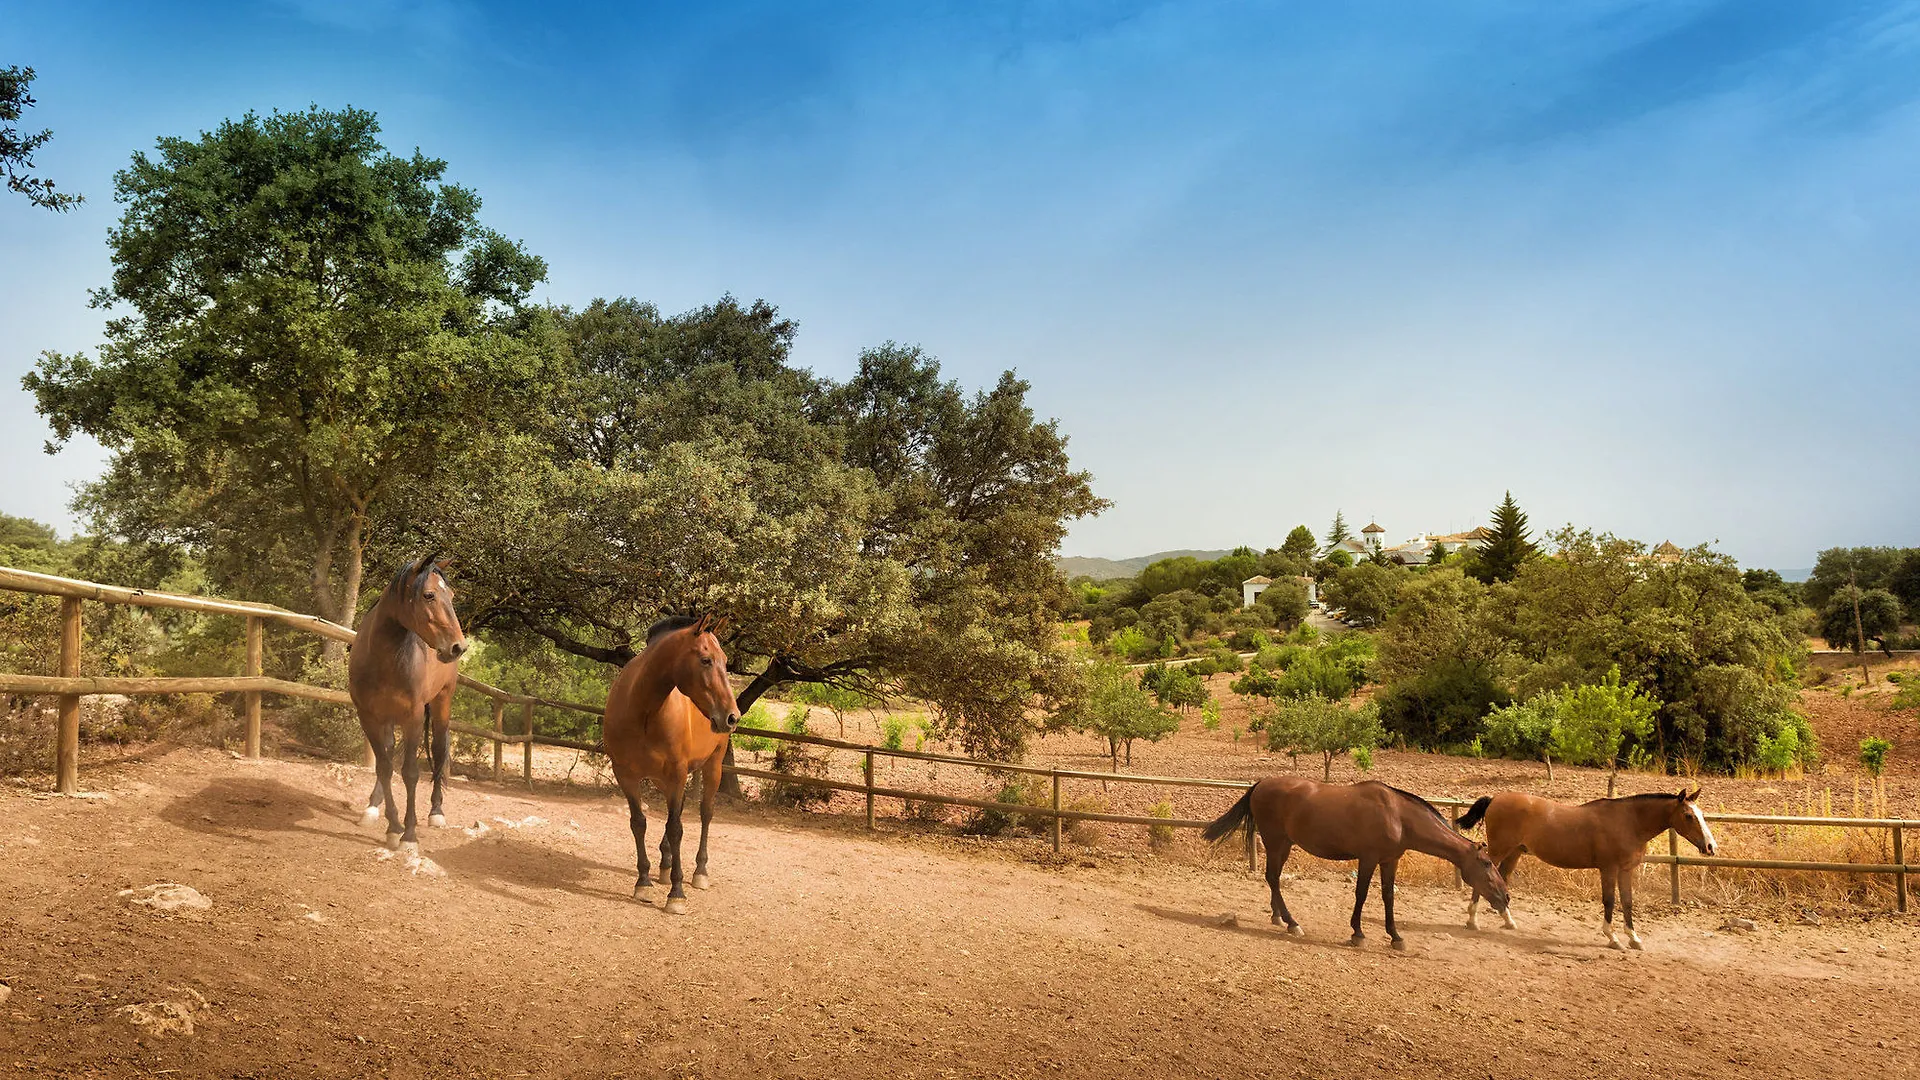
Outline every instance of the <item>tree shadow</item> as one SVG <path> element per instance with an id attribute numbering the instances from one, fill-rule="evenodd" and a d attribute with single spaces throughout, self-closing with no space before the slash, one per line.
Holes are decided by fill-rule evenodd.
<path id="1" fill-rule="evenodd" d="M 551 906 L 537 895 L 541 890 L 557 890 L 588 898 L 634 903 L 627 892 L 593 886 L 589 882 L 598 875 L 631 876 L 635 869 L 597 862 L 562 850 L 510 836 L 489 836 L 449 848 L 430 851 L 432 859 L 452 877 L 490 894 L 535 906 Z"/>
<path id="2" fill-rule="evenodd" d="M 157 814 L 161 820 L 189 831 L 254 844 L 269 842 L 263 834 L 297 832 L 360 843 L 366 840 L 349 825 L 337 802 L 267 777 L 229 776 L 211 781 L 194 794 L 177 797 Z"/>

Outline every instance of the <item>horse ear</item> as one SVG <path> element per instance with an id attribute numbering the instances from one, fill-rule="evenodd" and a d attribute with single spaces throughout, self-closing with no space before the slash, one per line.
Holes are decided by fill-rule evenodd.
<path id="1" fill-rule="evenodd" d="M 1697 802 L 1704 788 L 1697 785 L 1692 794 L 1686 796 L 1686 801 L 1691 802 Z"/>
<path id="2" fill-rule="evenodd" d="M 710 621 L 711 616 L 703 613 L 697 616 L 692 626 L 693 632 L 697 635 L 705 632 Z"/>
<path id="3" fill-rule="evenodd" d="M 717 637 L 722 637 L 730 624 L 730 619 L 726 616 L 722 616 L 717 618 L 709 629 Z"/>

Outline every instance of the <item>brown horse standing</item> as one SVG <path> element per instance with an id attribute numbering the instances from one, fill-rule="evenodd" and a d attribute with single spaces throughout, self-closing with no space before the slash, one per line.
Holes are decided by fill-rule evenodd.
<path id="1" fill-rule="evenodd" d="M 1296 776 L 1276 776 L 1259 781 L 1225 814 L 1203 830 L 1203 838 L 1215 842 L 1250 821 L 1262 840 L 1267 855 L 1266 872 L 1273 923 L 1285 922 L 1289 935 L 1303 933 L 1285 905 L 1280 889 L 1281 871 L 1295 844 L 1314 856 L 1335 861 L 1358 860 L 1350 945 L 1362 945 L 1361 914 L 1375 869 L 1379 870 L 1386 927 L 1393 949 L 1405 948 L 1394 919 L 1394 883 L 1399 859 L 1407 850 L 1419 851 L 1454 863 L 1477 897 L 1485 895 L 1497 910 L 1507 907 L 1507 887 L 1483 846 L 1458 835 L 1436 808 L 1420 797 L 1373 780 L 1346 785 L 1322 783 Z"/>
<path id="2" fill-rule="evenodd" d="M 610 690 L 603 722 L 603 744 L 629 806 L 631 831 L 636 845 L 638 876 L 633 897 L 648 902 L 652 881 L 646 847 L 646 821 L 640 799 L 642 782 L 651 779 L 667 799 L 667 817 L 660 847 L 662 873 L 671 879 L 665 910 L 675 915 L 688 913 L 681 861 L 682 813 L 689 777 L 695 767 L 702 768 L 701 830 L 692 885 L 707 889 L 708 833 L 726 748 L 740 718 L 738 703 L 726 675 L 727 658 L 706 616 L 664 619 L 649 629 L 645 649 L 622 669 Z"/>
<path id="3" fill-rule="evenodd" d="M 1512 790 L 1478 800 L 1455 823 L 1465 830 L 1486 819 L 1487 846 L 1504 877 L 1509 876 L 1522 853 L 1533 854 L 1547 864 L 1566 869 L 1599 869 L 1606 935 L 1612 948 L 1622 948 L 1611 926 L 1617 889 L 1631 948 L 1642 949 L 1642 943 L 1633 926 L 1633 886 L 1648 841 L 1670 828 L 1711 857 L 1718 848 L 1698 804 L 1699 788 L 1690 794 L 1683 788 L 1676 794 L 1645 794 L 1613 799 L 1597 799 L 1574 807 Z M 1470 902 L 1467 926 L 1477 925 L 1478 895 Z M 1503 912 L 1507 929 L 1516 927 L 1509 908 Z"/>
<path id="4" fill-rule="evenodd" d="M 453 592 L 432 555 L 403 565 L 362 623 L 348 658 L 349 692 L 375 756 L 375 780 L 363 821 L 370 823 L 378 818 L 384 805 L 388 827 L 386 840 L 388 848 L 418 852 L 415 791 L 419 775 L 419 748 L 431 727 L 432 792 L 429 823 L 436 827 L 444 826 L 443 791 L 448 765 L 451 698 L 458 679 L 458 658 L 468 649 L 453 604 Z M 398 815 L 391 782 L 396 728 L 401 736 L 401 770 L 408 789 L 404 824 Z"/>

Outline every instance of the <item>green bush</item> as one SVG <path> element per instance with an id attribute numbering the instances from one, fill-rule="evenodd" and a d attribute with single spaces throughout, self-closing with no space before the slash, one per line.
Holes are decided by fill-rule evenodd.
<path id="1" fill-rule="evenodd" d="M 1208 731 L 1218 730 L 1221 720 L 1219 702 L 1210 696 L 1201 706 L 1202 728 Z"/>
<path id="2" fill-rule="evenodd" d="M 1382 736 L 1378 707 L 1370 703 L 1356 709 L 1339 702 L 1310 697 L 1277 704 L 1266 716 L 1268 746 L 1270 750 L 1292 754 L 1317 753 L 1324 759 L 1323 778 L 1329 779 L 1334 756 L 1364 747 L 1370 749 L 1378 745 Z"/>
<path id="3" fill-rule="evenodd" d="M 1876 736 L 1871 736 L 1861 741 L 1859 748 L 1861 763 L 1871 775 L 1878 777 L 1883 774 L 1886 757 L 1893 745 L 1889 740 Z"/>
<path id="4" fill-rule="evenodd" d="M 736 749 L 759 753 L 771 752 L 779 741 L 763 736 L 737 733 L 732 736 Z M 762 702 L 756 701 L 741 719 L 741 726 L 765 730 L 773 727 L 771 714 Z"/>
<path id="5" fill-rule="evenodd" d="M 1355 747 L 1350 753 L 1356 768 L 1362 772 L 1371 772 L 1374 764 L 1372 748 L 1366 747 Z"/>
<path id="6" fill-rule="evenodd" d="M 1389 684 L 1376 696 L 1385 730 L 1408 745 L 1428 749 L 1465 744 L 1481 734 L 1482 720 L 1491 710 L 1511 704 L 1511 698 L 1486 669 L 1457 661 L 1444 660 L 1429 666 L 1412 677 Z"/>
<path id="7" fill-rule="evenodd" d="M 1175 831 L 1171 825 L 1149 825 L 1149 837 L 1150 845 L 1156 848 L 1165 847 L 1173 842 Z M 1163 798 L 1148 809 L 1148 816 L 1169 819 L 1173 818 L 1173 804 L 1168 800 Z"/>
<path id="8" fill-rule="evenodd" d="M 881 720 L 881 746 L 887 749 L 896 750 L 906 749 L 906 736 L 920 727 L 919 718 L 912 714 L 890 714 Z M 917 749 L 920 741 L 916 735 L 914 748 Z"/>

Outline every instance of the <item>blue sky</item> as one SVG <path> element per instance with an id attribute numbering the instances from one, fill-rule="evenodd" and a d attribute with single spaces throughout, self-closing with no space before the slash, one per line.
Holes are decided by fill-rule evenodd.
<path id="1" fill-rule="evenodd" d="M 537 10 L 453 0 L 170 4 L 0 1 L 0 63 L 37 67 L 35 123 L 55 129 L 40 169 L 90 202 L 61 217 L 0 197 L 0 509 L 62 523 L 70 485 L 98 472 L 96 449 L 40 454 L 44 430 L 17 381 L 41 349 L 91 349 L 102 324 L 85 291 L 106 282 L 112 172 L 160 135 L 190 135 L 243 112 L 352 104 L 379 113 L 391 148 L 423 148 L 484 197 L 487 221 L 550 260 L 549 300 L 632 294 L 680 311 L 727 293 L 772 301 L 800 322 L 799 361 L 842 376 L 862 346 L 893 340 L 922 344 L 968 385 L 1016 367 L 1115 508 L 1073 529 L 1066 552 L 1119 557 L 1172 547 L 1274 546 L 1293 524 L 1376 518 L 1395 536 L 1474 525 L 1508 488 L 1541 526 L 1574 521 L 1651 541 L 1715 542 L 1748 564 L 1803 568 L 1826 545 L 1920 541 L 1920 3 L 1835 0 L 1111 4 L 1091 3 L 544 5 Z"/>

